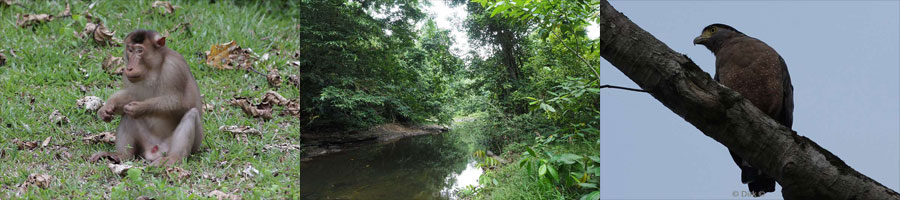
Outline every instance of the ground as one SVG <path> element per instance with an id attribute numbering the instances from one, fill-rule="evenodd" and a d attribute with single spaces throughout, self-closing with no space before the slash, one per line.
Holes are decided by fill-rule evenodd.
<path id="1" fill-rule="evenodd" d="M 235 41 L 239 47 L 252 49 L 258 56 L 269 54 L 270 59 L 254 64 L 257 71 L 266 72 L 276 67 L 284 78 L 300 70 L 290 64 L 292 51 L 298 44 L 291 39 L 295 24 L 268 5 L 237 5 L 227 2 L 171 2 L 177 7 L 173 13 L 164 14 L 165 8 L 151 9 L 152 1 L 136 1 L 125 4 L 114 1 L 69 1 L 71 16 L 62 15 L 67 3 L 62 1 L 39 3 L 20 0 L 18 5 L 0 5 L 0 52 L 6 56 L 6 63 L 0 66 L 0 132 L 0 199 L 15 198 L 62 199 L 69 197 L 100 199 L 117 198 L 134 199 L 140 196 L 155 197 L 204 197 L 210 195 L 237 195 L 251 199 L 292 198 L 301 191 L 293 184 L 299 182 L 300 151 L 292 147 L 299 145 L 300 127 L 297 117 L 275 115 L 270 121 L 251 117 L 226 102 L 235 97 L 259 98 L 267 91 L 275 91 L 291 100 L 299 95 L 297 88 L 285 83 L 277 88 L 270 86 L 264 76 L 242 70 L 220 70 L 205 64 L 204 51 L 209 51 L 212 45 Z M 123 55 L 122 47 L 103 45 L 87 37 L 83 39 L 77 36 L 89 22 L 100 21 L 119 39 L 137 28 L 156 30 L 168 36 L 166 45 L 185 56 L 200 87 L 204 102 L 212 106 L 203 116 L 206 138 L 201 151 L 175 168 L 151 167 L 141 159 L 128 163 L 144 169 L 129 171 L 127 176 L 116 175 L 107 165 L 109 161 L 88 162 L 91 153 L 114 151 L 113 144 L 84 142 L 82 137 L 116 129 L 119 119 L 107 124 L 98 119 L 96 112 L 78 108 L 75 101 L 86 96 L 96 96 L 104 100 L 119 87 L 121 77 L 104 70 L 100 64 L 106 58 Z M 15 25 L 20 14 L 49 14 L 58 16 L 49 21 L 23 27 Z M 260 130 L 260 135 L 239 136 L 218 130 L 225 125 L 247 126 Z M 68 119 L 60 123 L 50 118 L 54 110 Z"/>

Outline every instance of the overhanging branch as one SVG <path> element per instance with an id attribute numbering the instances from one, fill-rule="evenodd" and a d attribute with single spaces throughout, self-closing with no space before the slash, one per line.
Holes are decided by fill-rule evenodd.
<path id="1" fill-rule="evenodd" d="M 717 83 L 686 56 L 674 51 L 649 33 L 642 29 L 612 7 L 607 0 L 601 0 L 599 15 L 600 35 L 600 55 L 667 107 L 707 135 L 727 147 L 738 155 L 777 180 L 783 187 L 782 194 L 787 199 L 900 199 L 900 194 L 862 174 L 847 165 L 840 159 L 811 140 L 776 122 L 737 93 Z"/>
<path id="2" fill-rule="evenodd" d="M 602 85 L 598 87 L 601 89 L 604 88 L 610 88 L 626 90 L 630 91 L 639 92 L 648 92 L 643 90 L 631 88 L 618 86 L 610 85 Z"/>

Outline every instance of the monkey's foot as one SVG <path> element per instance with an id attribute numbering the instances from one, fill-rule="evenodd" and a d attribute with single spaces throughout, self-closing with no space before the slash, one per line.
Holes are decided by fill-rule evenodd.
<path id="1" fill-rule="evenodd" d="M 169 156 L 164 156 L 166 157 L 161 157 L 158 159 L 151 162 L 150 166 L 170 166 L 174 165 L 178 163 L 183 159 L 181 158 L 177 158 Z"/>

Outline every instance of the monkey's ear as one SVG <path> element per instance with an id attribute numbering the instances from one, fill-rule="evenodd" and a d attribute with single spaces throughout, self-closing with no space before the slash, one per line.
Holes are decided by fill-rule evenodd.
<path id="1" fill-rule="evenodd" d="M 162 37 L 158 38 L 155 42 L 155 46 L 158 47 L 165 46 L 166 41 L 166 37 Z"/>

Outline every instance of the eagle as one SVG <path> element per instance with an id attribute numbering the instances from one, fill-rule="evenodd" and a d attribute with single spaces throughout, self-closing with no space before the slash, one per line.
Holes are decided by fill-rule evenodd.
<path id="1" fill-rule="evenodd" d="M 716 69 L 714 79 L 718 82 L 739 93 L 767 115 L 786 127 L 791 128 L 793 117 L 793 88 L 787 66 L 784 60 L 772 47 L 757 39 L 749 36 L 728 25 L 722 24 L 712 24 L 705 27 L 699 36 L 694 39 L 692 43 L 703 45 L 715 55 L 716 59 L 715 65 Z M 748 185 L 750 193 L 757 198 L 767 192 L 775 192 L 775 180 L 736 155 L 733 151 L 729 151 L 734 161 L 741 170 L 741 182 Z"/>

